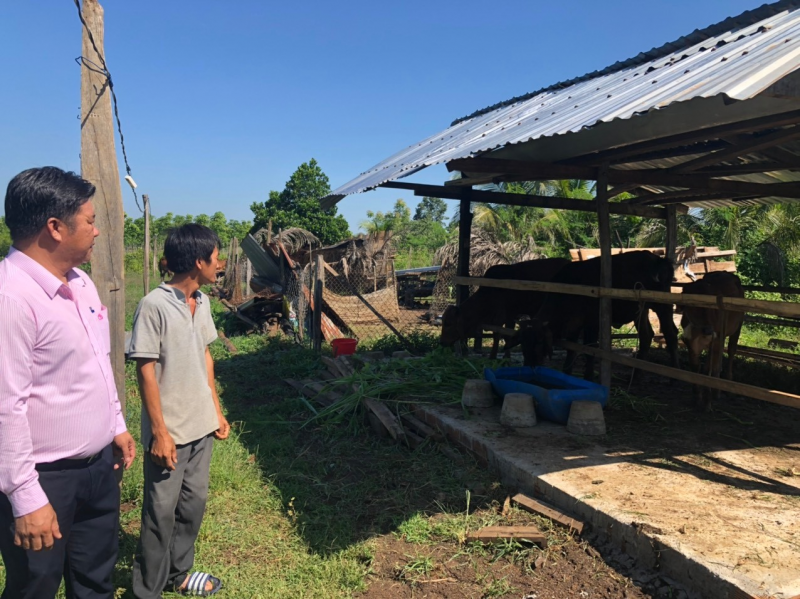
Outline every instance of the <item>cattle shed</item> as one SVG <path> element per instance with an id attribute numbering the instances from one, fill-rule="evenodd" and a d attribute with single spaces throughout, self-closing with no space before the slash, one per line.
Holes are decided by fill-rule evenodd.
<path id="1" fill-rule="evenodd" d="M 460 299 L 466 298 L 471 284 L 599 297 L 600 311 L 600 348 L 573 345 L 575 349 L 601 358 L 601 384 L 610 385 L 612 362 L 706 386 L 796 408 L 800 407 L 800 396 L 720 379 L 619 356 L 611 352 L 611 298 L 695 306 L 800 318 L 800 305 L 793 303 L 611 288 L 611 213 L 665 220 L 667 235 L 666 254 L 674 263 L 677 245 L 677 216 L 693 208 L 800 202 L 800 0 L 782 0 L 740 14 L 602 69 L 496 104 L 454 121 L 449 127 L 389 157 L 322 199 L 323 208 L 331 207 L 346 196 L 380 187 L 412 190 L 415 195 L 460 200 L 458 283 Z M 469 277 L 471 202 L 479 202 L 595 212 L 598 218 L 602 286 L 597 287 L 475 278 Z M 571 178 L 597 181 L 595 200 L 502 193 L 473 189 L 485 183 Z M 400 181 L 426 167 L 442 163 L 459 177 L 437 186 Z M 634 197 L 614 200 L 625 191 Z"/>

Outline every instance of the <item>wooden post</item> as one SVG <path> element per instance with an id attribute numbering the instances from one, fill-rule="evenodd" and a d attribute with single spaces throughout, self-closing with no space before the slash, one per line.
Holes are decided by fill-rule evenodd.
<path id="1" fill-rule="evenodd" d="M 665 255 L 672 265 L 674 270 L 675 266 L 677 245 L 677 209 L 675 205 L 670 205 L 666 207 L 667 217 L 665 220 L 666 232 Z"/>
<path id="2" fill-rule="evenodd" d="M 252 277 L 252 264 L 249 258 L 246 257 L 246 270 L 245 287 L 247 291 L 247 295 L 249 295 L 250 285 L 250 281 Z"/>
<path id="3" fill-rule="evenodd" d="M 102 234 L 97 238 L 91 260 L 92 276 L 103 304 L 108 308 L 111 346 L 110 358 L 118 395 L 124 414 L 125 408 L 125 384 L 124 346 L 125 336 L 124 217 L 119 168 L 117 161 L 110 91 L 106 74 L 86 64 L 81 65 L 81 175 L 98 188 L 93 200 L 96 216 L 95 224 Z M 104 64 L 103 50 L 104 38 L 103 10 L 97 0 L 83 0 L 82 15 L 97 47 L 96 52 L 85 27 L 82 31 L 82 56 L 98 66 Z"/>
<path id="4" fill-rule="evenodd" d="M 149 196 L 144 193 L 142 197 L 144 206 L 144 245 L 143 268 L 143 285 L 144 283 L 143 295 L 147 295 L 150 291 L 149 287 L 150 283 L 150 211 Z"/>
<path id="5" fill-rule="evenodd" d="M 158 258 L 159 260 L 158 253 L 158 236 L 156 233 L 153 237 L 153 251 L 152 255 L 153 271 L 154 278 L 158 272 Z"/>
<path id="6" fill-rule="evenodd" d="M 467 198 L 460 201 L 459 222 L 458 251 L 457 275 L 462 276 L 470 276 L 470 245 L 471 239 L 472 217 L 470 202 Z M 469 286 L 460 286 L 457 291 L 456 300 L 456 304 L 460 306 L 469 296 Z"/>
<path id="7" fill-rule="evenodd" d="M 322 328 L 322 314 L 323 292 L 325 277 L 325 270 L 323 264 L 323 258 L 321 254 L 316 255 L 315 268 L 314 296 L 313 321 L 313 349 L 320 353 L 323 339 Z"/>
<path id="8" fill-rule="evenodd" d="M 612 287 L 612 245 L 610 223 L 608 195 L 608 168 L 605 164 L 598 169 L 596 188 L 596 198 L 598 213 L 598 224 L 600 248 L 601 282 L 601 287 Z M 599 324 L 599 341 L 601 350 L 611 352 L 611 298 L 604 297 L 599 300 L 600 307 Z M 610 388 L 611 380 L 611 362 L 603 358 L 600 364 L 600 384 Z"/>
<path id="9" fill-rule="evenodd" d="M 268 246 L 271 243 L 272 239 L 272 219 L 269 219 L 268 223 L 267 238 L 267 242 Z"/>

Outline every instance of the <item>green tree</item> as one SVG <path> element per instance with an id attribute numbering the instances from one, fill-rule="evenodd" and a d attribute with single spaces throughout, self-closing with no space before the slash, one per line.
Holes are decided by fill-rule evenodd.
<path id="1" fill-rule="evenodd" d="M 266 227 L 271 219 L 273 228 L 282 228 L 299 227 L 307 230 L 316 235 L 324 245 L 330 245 L 351 236 L 347 221 L 337 213 L 337 207 L 322 211 L 319 200 L 330 193 L 329 179 L 313 158 L 308 163 L 304 163 L 292 174 L 283 191 L 270 191 L 268 200 L 263 203 L 252 203 L 251 208 L 254 214 L 253 231 Z"/>
<path id="2" fill-rule="evenodd" d="M 410 209 L 402 199 L 397 199 L 392 211 L 384 213 L 380 212 L 366 211 L 367 219 L 359 225 L 369 233 L 380 231 L 393 231 L 399 233 L 411 222 L 411 214 Z"/>
<path id="3" fill-rule="evenodd" d="M 427 220 L 439 223 L 443 222 L 447 209 L 447 205 L 445 201 L 439 198 L 427 197 L 426 195 L 417 206 L 413 219 L 416 221 Z"/>
<path id="4" fill-rule="evenodd" d="M 0 216 L 0 257 L 4 257 L 8 252 L 11 246 L 12 242 L 10 232 L 5 222 L 5 218 Z"/>

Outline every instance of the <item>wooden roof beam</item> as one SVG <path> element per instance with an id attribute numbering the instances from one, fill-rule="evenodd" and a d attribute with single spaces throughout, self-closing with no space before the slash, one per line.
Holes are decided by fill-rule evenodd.
<path id="1" fill-rule="evenodd" d="M 495 192 L 431 185 L 395 182 L 383 183 L 380 187 L 395 189 L 405 189 L 413 191 L 415 195 L 457 200 L 466 199 L 473 202 L 478 202 L 520 206 L 593 212 L 597 211 L 597 201 L 557 197 Z M 644 206 L 636 206 L 612 201 L 609 205 L 610 213 L 637 216 L 648 218 L 666 219 L 666 209 Z M 688 211 L 687 207 L 680 212 Z"/>
<path id="2" fill-rule="evenodd" d="M 623 146 L 572 158 L 563 162 L 571 164 L 596 165 L 607 163 L 619 163 L 625 159 L 629 162 L 633 161 L 631 157 L 657 151 L 718 139 L 727 135 L 753 133 L 773 128 L 800 124 L 800 110 L 787 112 L 708 128 L 695 131 L 687 132 Z"/>
<path id="3" fill-rule="evenodd" d="M 785 142 L 800 138 L 800 126 L 794 126 L 789 128 L 777 130 L 772 133 L 751 138 L 747 141 L 735 144 L 731 147 L 713 152 L 678 165 L 670 170 L 677 172 L 695 171 L 700 168 L 719 164 L 746 154 L 755 153 L 765 149 L 771 148 Z"/>
<path id="4" fill-rule="evenodd" d="M 800 183 L 755 183 L 711 178 L 703 174 L 685 174 L 662 169 L 640 169 L 632 170 L 608 169 L 608 180 L 610 184 L 628 184 L 679 187 L 729 193 L 737 195 L 753 195 L 800 198 Z M 546 179 L 583 179 L 596 180 L 597 169 L 592 167 L 497 159 L 479 157 L 475 158 L 452 160 L 447 165 L 448 170 L 458 170 L 462 172 L 484 174 L 491 173 L 494 178 L 510 181 Z M 461 179 L 462 186 L 469 184 L 474 178 Z M 793 135 L 800 136 L 800 127 Z"/>

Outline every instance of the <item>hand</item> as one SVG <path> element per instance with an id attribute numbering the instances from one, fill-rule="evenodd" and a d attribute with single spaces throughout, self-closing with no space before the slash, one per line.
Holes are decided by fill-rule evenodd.
<path id="1" fill-rule="evenodd" d="M 119 461 L 121 457 L 125 470 L 129 469 L 133 462 L 136 456 L 136 448 L 134 439 L 127 431 L 114 437 L 113 442 L 113 452 L 116 459 L 114 466 L 115 470 L 119 469 L 120 465 Z"/>
<path id="2" fill-rule="evenodd" d="M 226 439 L 229 435 L 230 429 L 230 425 L 224 415 L 220 411 L 218 414 L 219 427 L 214 433 L 215 438 L 221 440 Z"/>
<path id="3" fill-rule="evenodd" d="M 155 436 L 150 451 L 151 459 L 157 464 L 170 470 L 174 470 L 177 463 L 177 450 L 173 439 L 169 433 L 165 433 Z"/>
<path id="4" fill-rule="evenodd" d="M 56 514 L 49 503 L 35 511 L 15 519 L 15 533 L 14 544 L 26 550 L 39 551 L 52 549 L 55 539 L 62 539 Z"/>

